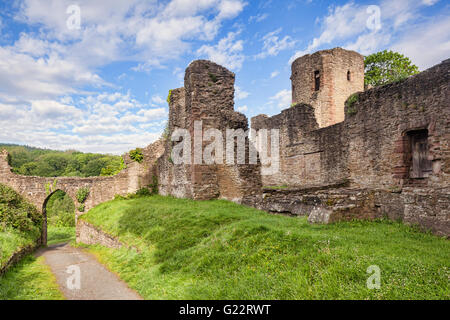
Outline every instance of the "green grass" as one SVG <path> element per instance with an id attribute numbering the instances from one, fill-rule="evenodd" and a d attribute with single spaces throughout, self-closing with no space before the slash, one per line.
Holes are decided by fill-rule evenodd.
<path id="1" fill-rule="evenodd" d="M 48 266 L 44 265 L 42 257 L 38 258 L 29 255 L 8 271 L 4 276 L 0 277 L 0 300 L 60 300 L 65 299 L 59 290 L 55 279 Z"/>
<path id="2" fill-rule="evenodd" d="M 115 200 L 99 205 L 81 218 L 118 237 L 124 243 L 137 249 L 110 249 L 99 246 L 92 246 L 88 249 L 146 299 L 450 299 L 449 286 L 450 245 L 448 240 L 420 232 L 416 229 L 394 222 L 387 221 L 367 222 L 360 221 L 323 225 L 309 225 L 305 219 L 271 215 L 261 211 L 220 200 L 198 202 L 167 197 L 155 196 L 126 200 Z M 381 289 L 372 291 L 366 287 L 367 267 L 377 265 L 381 270 Z"/>
<path id="3" fill-rule="evenodd" d="M 0 232 L 0 266 L 3 266 L 15 252 L 19 251 L 20 249 L 36 243 L 36 239 L 40 238 L 40 232 L 37 232 L 37 230 L 32 230 L 34 231 L 28 233 L 22 232 L 18 230 L 10 228 Z"/>
<path id="4" fill-rule="evenodd" d="M 75 240 L 75 227 L 64 227 L 48 226 L 48 232 L 47 245 L 50 245 L 62 243 L 66 243 L 71 242 Z"/>

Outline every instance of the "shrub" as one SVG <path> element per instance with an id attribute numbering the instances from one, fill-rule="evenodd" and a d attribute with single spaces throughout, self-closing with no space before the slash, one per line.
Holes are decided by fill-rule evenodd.
<path id="1" fill-rule="evenodd" d="M 139 189 L 136 193 L 137 196 L 150 196 L 151 194 L 150 190 L 147 188 L 143 188 Z"/>
<path id="2" fill-rule="evenodd" d="M 76 197 L 77 201 L 81 204 L 84 203 L 89 195 L 90 191 L 90 189 L 86 187 L 85 187 L 77 190 Z"/>
<path id="3" fill-rule="evenodd" d="M 173 90 L 169 90 L 169 93 L 167 99 L 167 103 L 170 104 L 171 103 L 171 99 L 172 93 Z"/>
<path id="4" fill-rule="evenodd" d="M 4 231 L 9 228 L 17 229 L 22 232 L 31 231 L 37 228 L 41 228 L 43 219 L 42 216 L 35 207 L 12 189 L 4 185 L 0 184 L 0 230 Z"/>
<path id="5" fill-rule="evenodd" d="M 137 148 L 134 150 L 130 151 L 130 157 L 132 160 L 137 162 L 140 163 L 143 161 L 144 157 L 143 152 L 141 148 Z"/>
<path id="6" fill-rule="evenodd" d="M 80 212 L 84 212 L 85 210 L 85 204 L 81 204 L 78 208 L 79 213 Z"/>
<path id="7" fill-rule="evenodd" d="M 347 108 L 346 111 L 348 115 L 353 115 L 357 113 L 357 110 L 355 106 L 354 105 L 357 101 L 358 103 L 359 98 L 358 94 L 352 94 L 347 100 L 345 104 Z"/>

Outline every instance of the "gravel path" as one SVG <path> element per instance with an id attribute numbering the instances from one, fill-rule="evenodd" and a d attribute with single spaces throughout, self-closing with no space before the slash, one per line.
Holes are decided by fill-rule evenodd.
<path id="1" fill-rule="evenodd" d="M 84 252 L 80 249 L 71 247 L 67 244 L 59 244 L 40 249 L 36 252 L 36 256 L 43 256 L 46 262 L 50 267 L 58 282 L 60 289 L 67 300 L 143 300 L 140 296 L 130 288 L 114 274 L 109 271 L 92 256 Z"/>

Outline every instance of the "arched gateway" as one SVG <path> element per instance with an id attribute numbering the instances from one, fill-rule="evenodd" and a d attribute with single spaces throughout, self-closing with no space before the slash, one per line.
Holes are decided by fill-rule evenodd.
<path id="1" fill-rule="evenodd" d="M 154 164 L 156 160 L 163 152 L 163 147 L 162 142 L 158 141 L 143 150 L 145 160 L 141 163 L 134 162 L 127 153 L 124 157 L 126 168 L 116 175 L 108 177 L 90 177 L 86 178 L 72 177 L 57 177 L 53 178 L 17 175 L 13 173 L 8 161 L 9 156 L 7 151 L 3 150 L 0 154 L 0 183 L 8 186 L 12 188 L 33 204 L 44 216 L 46 203 L 52 194 L 58 190 L 62 191 L 72 198 L 76 208 L 76 218 L 95 206 L 101 203 L 111 200 L 117 195 L 125 196 L 151 184 L 155 174 Z M 78 190 L 84 188 L 89 189 L 89 194 L 83 204 L 84 208 L 83 212 L 78 211 L 81 205 L 78 201 L 76 195 Z M 46 245 L 47 239 L 47 231 L 46 218 L 44 221 L 42 239 L 42 243 Z"/>

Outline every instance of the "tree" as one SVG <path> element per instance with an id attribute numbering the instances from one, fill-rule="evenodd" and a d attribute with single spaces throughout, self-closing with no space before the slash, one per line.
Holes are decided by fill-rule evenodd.
<path id="1" fill-rule="evenodd" d="M 417 66 L 413 64 L 409 58 L 399 53 L 385 50 L 365 57 L 365 85 L 377 86 L 395 82 L 402 80 L 412 75 L 419 73 L 419 70 Z"/>

